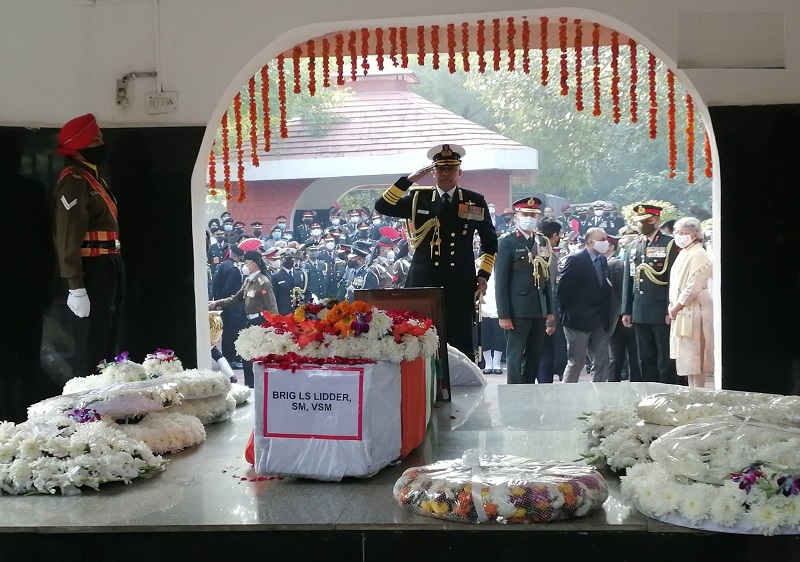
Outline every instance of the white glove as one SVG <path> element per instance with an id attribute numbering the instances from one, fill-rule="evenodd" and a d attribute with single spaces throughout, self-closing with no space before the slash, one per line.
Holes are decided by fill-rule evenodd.
<path id="1" fill-rule="evenodd" d="M 70 309 L 76 316 L 81 318 L 88 317 L 90 313 L 90 301 L 85 288 L 78 289 L 70 289 L 68 298 L 67 299 L 67 304 Z"/>

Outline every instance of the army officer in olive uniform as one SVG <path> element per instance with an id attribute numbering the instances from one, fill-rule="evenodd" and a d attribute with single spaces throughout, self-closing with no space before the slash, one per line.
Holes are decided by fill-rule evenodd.
<path id="1" fill-rule="evenodd" d="M 671 269 L 679 250 L 671 236 L 660 233 L 661 207 L 641 203 L 634 206 L 635 219 L 640 223 L 640 234 L 627 248 L 623 278 L 622 307 L 622 322 L 625 327 L 634 326 L 638 349 L 642 380 L 680 385 L 674 362 L 669 355 L 668 283 Z"/>
<path id="2" fill-rule="evenodd" d="M 508 338 L 506 354 L 507 384 L 531 384 L 535 382 L 539 367 L 541 353 L 545 334 L 552 335 L 555 331 L 552 286 L 550 276 L 550 261 L 553 255 L 549 240 L 542 235 L 535 232 L 537 220 L 542 202 L 536 197 L 518 200 L 514 203 L 516 230 L 501 236 L 495 266 L 495 290 L 500 327 L 507 331 Z"/>
<path id="3" fill-rule="evenodd" d="M 484 195 L 458 186 L 465 149 L 453 143 L 434 146 L 427 155 L 434 162 L 407 177 L 402 177 L 375 202 L 375 210 L 383 215 L 407 219 L 411 245 L 415 249 L 405 287 L 443 287 L 446 332 L 448 343 L 470 357 L 474 357 L 472 334 L 476 289 L 485 294 L 487 280 L 491 274 L 497 249 L 497 236 Z M 476 275 L 472 242 L 476 230 L 480 238 L 480 265 Z M 411 187 L 430 173 L 437 187 Z"/>
<path id="4" fill-rule="evenodd" d="M 261 325 L 264 321 L 263 312 L 278 314 L 278 309 L 271 281 L 261 254 L 257 251 L 252 250 L 244 253 L 243 258 L 244 274 L 245 278 L 241 288 L 237 293 L 226 298 L 209 302 L 209 310 L 223 309 L 237 302 L 243 302 L 248 326 Z M 254 388 L 254 376 L 251 361 L 243 361 L 243 368 L 246 386 Z"/>

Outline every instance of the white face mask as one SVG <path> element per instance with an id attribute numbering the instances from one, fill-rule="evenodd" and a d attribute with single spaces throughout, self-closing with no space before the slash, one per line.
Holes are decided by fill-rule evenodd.
<path id="1" fill-rule="evenodd" d="M 331 224 L 334 226 L 338 226 L 340 223 L 340 219 L 336 218 L 335 219 L 331 219 Z"/>
<path id="2" fill-rule="evenodd" d="M 271 268 L 277 270 L 280 266 L 280 260 L 278 259 L 276 260 L 270 260 L 269 263 Z"/>
<path id="3" fill-rule="evenodd" d="M 690 244 L 693 240 L 692 236 L 690 235 L 674 234 L 674 240 L 676 244 L 680 248 L 684 248 Z"/>
<path id="4" fill-rule="evenodd" d="M 356 216 L 354 216 L 350 218 L 350 222 L 353 224 L 358 224 L 356 223 L 360 222 L 360 217 Z"/>
<path id="5" fill-rule="evenodd" d="M 605 254 L 609 249 L 609 244 L 608 240 L 600 240 L 594 242 L 594 250 L 600 254 Z"/>
<path id="6" fill-rule="evenodd" d="M 594 210 L 594 216 L 599 217 L 603 216 L 603 211 L 601 210 Z"/>
<path id="7" fill-rule="evenodd" d="M 332 242 L 327 242 L 325 245 L 326 249 L 330 251 L 334 249 L 335 244 Z"/>
<path id="8" fill-rule="evenodd" d="M 395 252 L 391 250 L 387 252 L 386 256 L 387 260 L 392 261 L 396 260 L 395 259 Z"/>
<path id="9" fill-rule="evenodd" d="M 518 225 L 521 230 L 529 232 L 534 230 L 536 226 L 536 220 L 534 217 L 524 216 L 519 216 L 517 220 Z"/>
<path id="10" fill-rule="evenodd" d="M 317 236 L 321 235 L 322 231 L 321 229 L 315 228 L 311 230 L 311 235 L 316 236 Z"/>
<path id="11" fill-rule="evenodd" d="M 374 224 L 372 225 L 377 225 L 381 224 L 381 219 L 376 219 L 378 218 L 374 219 L 373 219 L 372 223 Z"/>

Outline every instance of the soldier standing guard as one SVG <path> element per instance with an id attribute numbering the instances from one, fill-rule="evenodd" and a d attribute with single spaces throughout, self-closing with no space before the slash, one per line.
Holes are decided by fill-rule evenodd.
<path id="1" fill-rule="evenodd" d="M 329 267 L 328 262 L 320 258 L 320 250 L 318 246 L 312 245 L 306 248 L 306 259 L 303 264 L 303 268 L 308 282 L 308 288 L 314 298 L 320 300 L 326 297 L 328 269 Z"/>
<path id="2" fill-rule="evenodd" d="M 627 247 L 623 278 L 622 307 L 622 322 L 625 327 L 634 326 L 638 349 L 642 380 L 680 385 L 674 362 L 669 355 L 669 341 L 668 286 L 670 271 L 679 251 L 671 236 L 659 232 L 662 208 L 657 206 L 640 203 L 634 206 L 634 219 L 640 223 L 640 235 Z"/>
<path id="3" fill-rule="evenodd" d="M 551 281 L 551 260 L 553 256 L 550 241 L 544 236 L 535 232 L 536 218 L 540 213 L 541 201 L 538 197 L 519 199 L 514 204 L 517 231 L 502 236 L 499 241 L 498 255 L 495 267 L 495 289 L 499 324 L 508 334 L 506 361 L 508 384 L 531 384 L 536 381 L 545 334 L 551 335 L 555 332 L 553 300 Z M 552 372 L 549 379 L 538 382 L 552 382 Z"/>
<path id="4" fill-rule="evenodd" d="M 469 357 L 474 357 L 472 337 L 476 291 L 484 294 L 494 263 L 497 250 L 497 233 L 491 219 L 484 195 L 458 186 L 458 180 L 461 174 L 461 161 L 465 154 L 464 148 L 454 144 L 443 144 L 431 148 L 426 155 L 434 162 L 406 177 L 402 177 L 375 202 L 375 210 L 384 215 L 406 219 L 410 245 L 415 249 L 405 287 L 443 287 L 445 318 L 448 342 Z M 473 235 L 477 231 L 480 238 L 481 253 L 479 270 L 476 275 L 472 245 Z M 433 175 L 436 187 L 411 186 L 429 174 Z"/>
<path id="5" fill-rule="evenodd" d="M 371 245 L 366 241 L 359 241 L 353 244 L 351 252 L 348 256 L 348 267 L 352 269 L 352 274 L 346 292 L 346 300 L 353 302 L 355 297 L 353 291 L 364 289 L 374 289 L 379 287 L 379 278 L 371 269 L 366 259 L 371 255 Z"/>
<path id="6" fill-rule="evenodd" d="M 93 373 L 98 363 L 118 355 L 122 307 L 125 294 L 125 267 L 121 256 L 116 201 L 98 168 L 105 158 L 106 144 L 93 114 L 87 114 L 65 123 L 58 136 L 58 153 L 66 158 L 65 167 L 59 175 L 55 193 L 55 233 L 56 249 L 61 277 L 66 280 L 69 290 L 67 304 L 74 315 L 75 354 L 73 364 L 73 376 L 86 376 Z"/>

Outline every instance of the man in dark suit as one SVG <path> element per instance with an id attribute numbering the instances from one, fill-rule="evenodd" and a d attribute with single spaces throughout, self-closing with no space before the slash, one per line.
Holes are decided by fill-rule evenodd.
<path id="1" fill-rule="evenodd" d="M 243 276 L 239 264 L 243 259 L 244 252 L 238 245 L 228 246 L 212 283 L 211 300 L 220 300 L 236 294 L 242 288 Z M 235 342 L 239 332 L 246 326 L 246 319 L 243 303 L 235 303 L 223 309 L 221 315 L 223 326 L 221 349 L 223 355 L 232 368 L 241 368 L 241 360 L 238 356 L 235 349 Z"/>
<path id="2" fill-rule="evenodd" d="M 598 227 L 591 227 L 586 234 L 586 246 L 582 251 L 570 255 L 559 264 L 560 272 L 556 294 L 561 308 L 561 318 L 567 343 L 567 365 L 564 371 L 563 380 L 568 383 L 577 382 L 581 371 L 586 364 L 587 350 L 592 363 L 592 369 L 590 375 L 592 382 L 604 382 L 608 380 L 609 357 L 609 335 L 611 311 L 611 286 L 605 254 L 609 245 L 605 231 Z"/>
<path id="3" fill-rule="evenodd" d="M 294 265 L 294 256 L 290 253 L 284 253 L 281 257 L 281 268 L 276 272 L 271 275 L 271 280 L 279 314 L 284 315 L 294 312 L 293 300 L 295 284 Z"/>
<path id="4" fill-rule="evenodd" d="M 503 235 L 499 240 L 497 260 L 495 266 L 495 288 L 499 325 L 508 333 L 506 360 L 507 384 L 531 384 L 536 381 L 545 334 L 552 335 L 555 330 L 550 273 L 551 247 L 549 240 L 544 236 L 535 232 L 538 217 L 542 201 L 536 197 L 521 199 L 513 204 L 515 211 L 516 232 Z M 549 379 L 538 382 L 552 382 L 552 372 Z"/>
<path id="5" fill-rule="evenodd" d="M 667 312 L 670 271 L 679 251 L 671 236 L 660 233 L 661 207 L 640 203 L 634 206 L 635 218 L 640 224 L 640 234 L 626 249 L 623 293 L 622 320 L 625 326 L 634 326 L 638 346 L 642 380 L 674 384 L 679 384 L 674 361 L 669 358 L 669 317 Z"/>
<path id="6" fill-rule="evenodd" d="M 415 250 L 405 287 L 443 287 L 446 330 L 448 342 L 469 357 L 474 357 L 472 330 L 475 311 L 476 289 L 483 295 L 494 264 L 497 248 L 497 233 L 491 221 L 485 197 L 479 193 L 458 186 L 461 161 L 465 154 L 464 148 L 454 144 L 442 144 L 429 149 L 428 157 L 434 162 L 407 177 L 402 177 L 375 202 L 375 210 L 384 215 L 407 219 L 409 224 L 410 243 Z M 475 231 L 480 236 L 481 252 L 479 269 L 476 275 L 472 244 Z M 432 172 L 437 187 L 410 187 Z"/>
<path id="7" fill-rule="evenodd" d="M 624 253 L 616 253 L 622 240 L 609 235 L 610 248 L 606 255 L 608 259 L 609 277 L 611 281 L 612 289 L 610 351 L 609 382 L 621 382 L 623 367 L 628 364 L 628 379 L 633 382 L 641 381 L 638 351 L 633 327 L 625 327 L 622 322 L 622 295 L 624 280 L 624 272 L 625 260 Z M 630 238 L 623 241 L 623 246 L 630 242 Z"/>

